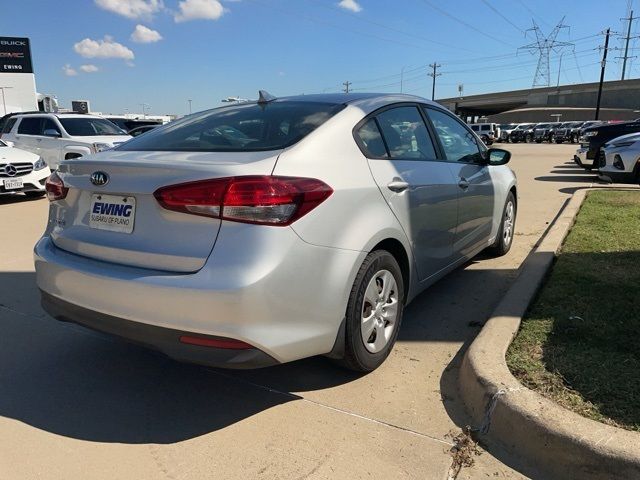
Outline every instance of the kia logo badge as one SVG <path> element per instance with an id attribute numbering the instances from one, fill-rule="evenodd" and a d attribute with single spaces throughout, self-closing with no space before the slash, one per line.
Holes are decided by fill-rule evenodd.
<path id="1" fill-rule="evenodd" d="M 102 186 L 107 184 L 109 180 L 109 177 L 107 173 L 101 171 L 97 171 L 92 173 L 90 179 L 92 184 L 96 185 L 97 186 Z"/>

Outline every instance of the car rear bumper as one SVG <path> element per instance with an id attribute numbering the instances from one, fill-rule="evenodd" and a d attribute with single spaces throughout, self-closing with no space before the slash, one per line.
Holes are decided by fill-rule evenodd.
<path id="1" fill-rule="evenodd" d="M 314 246 L 304 242 L 289 228 L 244 225 L 234 228 L 222 229 L 214 250 L 202 270 L 189 274 L 179 274 L 119 265 L 83 257 L 60 249 L 45 235 L 34 248 L 37 283 L 49 305 L 53 304 L 51 297 L 78 308 L 50 309 L 53 315 L 143 343 L 128 333 L 132 330 L 119 321 L 141 324 L 140 328 L 159 328 L 194 334 L 226 338 L 245 342 L 276 362 L 281 363 L 315 355 L 329 353 L 333 348 L 345 312 L 348 296 L 359 267 L 366 256 L 364 252 Z M 253 243 L 251 248 L 242 241 L 242 228 L 262 229 L 260 241 Z M 212 361 L 206 364 L 239 367 L 241 358 L 234 357 L 218 363 L 219 354 L 212 351 Z M 92 315 L 107 319 L 98 325 L 88 324 L 86 318 Z M 178 356 L 163 344 L 146 342 L 172 356 Z M 258 360 L 247 359 L 249 367 Z"/>
<path id="2" fill-rule="evenodd" d="M 192 333 L 135 322 L 101 313 L 66 302 L 41 290 L 41 304 L 44 310 L 54 318 L 61 321 L 75 323 L 102 332 L 123 338 L 127 340 L 159 351 L 176 360 L 216 367 L 237 368 L 258 368 L 276 365 L 278 361 L 256 348 L 242 349 L 213 348 L 184 343 L 180 341 L 181 337 L 187 336 Z M 207 339 L 220 340 L 220 337 L 201 337 Z"/>

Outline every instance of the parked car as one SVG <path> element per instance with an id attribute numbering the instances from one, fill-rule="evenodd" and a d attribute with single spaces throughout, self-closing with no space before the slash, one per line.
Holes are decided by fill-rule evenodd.
<path id="1" fill-rule="evenodd" d="M 560 144 L 566 141 L 573 143 L 574 135 L 578 134 L 572 134 L 573 131 L 578 129 L 584 122 L 579 122 L 563 122 L 560 126 L 555 129 L 554 134 L 554 142 Z M 578 136 L 575 136 L 577 141 Z"/>
<path id="2" fill-rule="evenodd" d="M 162 125 L 162 123 L 155 120 L 133 119 L 128 118 L 124 117 L 111 116 L 107 116 L 103 118 L 105 118 L 113 123 L 127 133 L 129 133 L 133 130 L 140 127 L 149 125 L 156 126 Z"/>
<path id="3" fill-rule="evenodd" d="M 486 145 L 491 145 L 498 137 L 497 129 L 497 125 L 492 123 L 485 123 L 481 124 L 469 124 L 470 128 L 477 134 Z"/>
<path id="4" fill-rule="evenodd" d="M 133 137 L 136 137 L 140 135 L 156 128 L 161 125 L 147 125 L 143 126 L 137 127 L 129 131 L 128 134 Z"/>
<path id="5" fill-rule="evenodd" d="M 45 195 L 45 182 L 47 178 L 51 173 L 45 161 L 39 156 L 26 151 L 14 148 L 12 143 L 0 140 L 0 194 L 8 194 L 23 193 L 29 197 L 36 197 Z"/>
<path id="6" fill-rule="evenodd" d="M 601 150 L 598 165 L 599 175 L 602 180 L 618 183 L 629 183 L 640 184 L 640 133 L 632 133 L 618 137 L 606 143 Z"/>
<path id="7" fill-rule="evenodd" d="M 109 121 L 99 116 L 82 114 L 66 114 L 39 113 L 35 114 L 20 114 L 10 117 L 0 138 L 13 142 L 16 147 L 33 153 L 42 157 L 52 170 L 56 169 L 63 159 L 76 158 L 111 148 L 132 138 Z"/>
<path id="8" fill-rule="evenodd" d="M 555 129 L 560 126 L 560 122 L 552 122 L 548 123 L 541 123 L 536 125 L 534 129 L 534 140 L 536 143 L 549 142 L 553 142 L 554 135 Z"/>
<path id="9" fill-rule="evenodd" d="M 582 146 L 575 152 L 574 159 L 575 163 L 584 168 L 590 170 L 597 167 L 596 161 L 600 158 L 601 147 L 608 141 L 626 134 L 640 132 L 640 119 L 629 122 L 624 122 L 612 124 L 603 124 L 581 129 L 580 145 Z"/>
<path id="10" fill-rule="evenodd" d="M 531 143 L 533 140 L 533 130 L 536 124 L 528 123 L 518 125 L 511 133 L 510 136 L 510 141 L 513 143 L 517 143 L 522 142 Z"/>
<path id="11" fill-rule="evenodd" d="M 261 91 L 259 102 L 240 103 L 195 114 L 158 128 L 117 147 L 90 157 L 63 162 L 47 183 L 51 214 L 47 229 L 35 247 L 36 276 L 45 310 L 56 318 L 77 323 L 143 343 L 180 360 L 226 367 L 259 367 L 325 354 L 356 371 L 372 371 L 386 359 L 397 337 L 405 305 L 435 281 L 489 247 L 493 255 L 505 255 L 512 245 L 517 205 L 516 178 L 506 164 L 511 156 L 506 150 L 487 149 L 469 127 L 439 104 L 410 95 L 352 94 L 306 95 L 277 99 Z"/>
<path id="12" fill-rule="evenodd" d="M 511 142 L 510 138 L 511 132 L 520 124 L 512 123 L 510 124 L 503 124 L 499 125 L 500 136 L 498 141 L 503 142 Z"/>

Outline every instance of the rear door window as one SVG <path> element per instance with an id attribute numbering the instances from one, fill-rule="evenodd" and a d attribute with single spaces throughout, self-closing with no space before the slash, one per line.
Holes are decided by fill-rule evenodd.
<path id="1" fill-rule="evenodd" d="M 12 117 L 7 120 L 3 129 L 1 133 L 9 133 L 13 128 L 17 121 L 17 117 Z"/>
<path id="2" fill-rule="evenodd" d="M 23 117 L 19 125 L 18 132 L 19 134 L 30 135 L 40 135 L 42 119 L 41 117 Z"/>
<path id="3" fill-rule="evenodd" d="M 298 142 L 344 108 L 343 104 L 297 101 L 276 101 L 265 104 L 250 103 L 224 107 L 193 115 L 153 130 L 118 147 L 117 150 L 144 151 L 243 152 L 277 150 L 285 148 Z"/>
<path id="4" fill-rule="evenodd" d="M 416 106 L 404 106 L 386 110 L 376 116 L 378 124 L 382 133 L 390 159 L 422 160 L 436 159 L 436 154 L 434 146 L 426 126 L 420 113 Z"/>

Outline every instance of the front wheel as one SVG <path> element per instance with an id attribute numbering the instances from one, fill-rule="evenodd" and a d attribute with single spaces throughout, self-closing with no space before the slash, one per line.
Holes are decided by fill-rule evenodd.
<path id="1" fill-rule="evenodd" d="M 371 253 L 366 257 L 357 275 L 349 297 L 346 314 L 345 335 L 345 355 L 339 362 L 348 369 L 361 372 L 369 372 L 380 366 L 388 356 L 396 340 L 402 319 L 404 304 L 404 284 L 401 270 L 395 258 L 386 250 L 379 250 Z"/>
<path id="2" fill-rule="evenodd" d="M 532 135 L 528 134 L 525 137 L 525 142 L 527 143 L 531 143 L 533 139 Z"/>
<path id="3" fill-rule="evenodd" d="M 499 257 L 507 254 L 509 251 L 513 242 L 513 238 L 515 231 L 515 223 L 517 210 L 516 207 L 516 200 L 513 192 L 509 192 L 505 204 L 497 237 L 493 244 L 489 248 L 490 253 L 494 256 Z"/>

